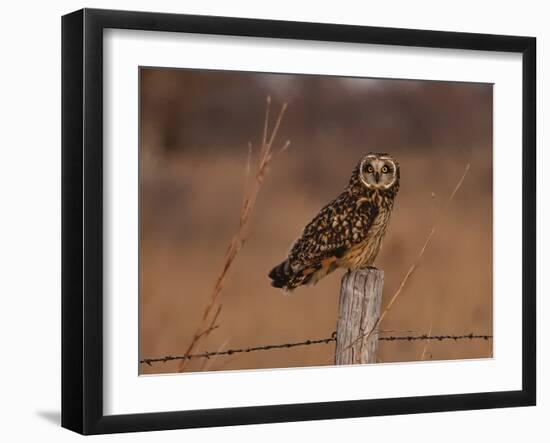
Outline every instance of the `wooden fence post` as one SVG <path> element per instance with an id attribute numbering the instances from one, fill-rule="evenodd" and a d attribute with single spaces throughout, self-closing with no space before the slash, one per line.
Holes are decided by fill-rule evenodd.
<path id="1" fill-rule="evenodd" d="M 384 275 L 383 271 L 376 269 L 362 269 L 346 273 L 342 278 L 339 305 L 339 314 L 337 324 L 337 340 L 335 356 L 335 365 L 374 363 L 377 361 L 378 341 L 378 332 L 374 331 L 368 338 L 366 337 L 378 320 L 381 308 Z"/>

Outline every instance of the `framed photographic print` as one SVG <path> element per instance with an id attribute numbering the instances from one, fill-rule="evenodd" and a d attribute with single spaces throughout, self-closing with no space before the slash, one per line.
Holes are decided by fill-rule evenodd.
<path id="1" fill-rule="evenodd" d="M 250 19 L 84 9 L 62 17 L 62 242 L 62 426 L 84 434 L 92 434 L 535 405 L 536 396 L 535 277 L 536 237 L 535 186 L 535 76 L 536 42 L 534 38 Z"/>

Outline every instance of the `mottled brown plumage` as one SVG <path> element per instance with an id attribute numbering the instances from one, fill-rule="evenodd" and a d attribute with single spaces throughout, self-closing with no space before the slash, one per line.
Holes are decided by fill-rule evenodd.
<path id="1" fill-rule="evenodd" d="M 304 229 L 300 237 L 293 245 L 286 260 L 271 270 L 269 276 L 272 280 L 272 286 L 288 291 L 305 284 L 312 284 L 337 268 L 356 269 L 372 266 L 381 246 L 393 207 L 395 197 L 399 188 L 400 171 L 397 161 L 387 154 L 379 153 L 369 153 L 361 160 L 354 170 L 348 185 L 342 193 L 323 208 Z"/>

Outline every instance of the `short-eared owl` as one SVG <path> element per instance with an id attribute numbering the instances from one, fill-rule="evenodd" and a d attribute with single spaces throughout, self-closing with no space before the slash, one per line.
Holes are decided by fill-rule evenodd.
<path id="1" fill-rule="evenodd" d="M 313 284 L 337 268 L 358 269 L 372 266 L 381 247 L 381 243 L 386 231 L 399 185 L 400 174 L 399 165 L 393 157 L 384 153 L 369 153 L 361 160 L 352 173 L 348 186 L 340 195 L 323 208 L 304 229 L 300 237 L 293 245 L 286 260 L 271 270 L 269 276 L 272 280 L 272 286 L 288 291 L 305 284 Z"/>

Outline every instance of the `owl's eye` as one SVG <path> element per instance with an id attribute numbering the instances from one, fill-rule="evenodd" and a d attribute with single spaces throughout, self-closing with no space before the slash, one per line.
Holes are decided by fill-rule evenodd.
<path id="1" fill-rule="evenodd" d="M 385 166 L 381 169 L 382 173 L 387 173 L 389 172 L 389 168 L 386 166 Z"/>
<path id="2" fill-rule="evenodd" d="M 370 164 L 367 168 L 367 172 L 370 173 L 371 173 L 375 170 L 374 169 Z"/>

